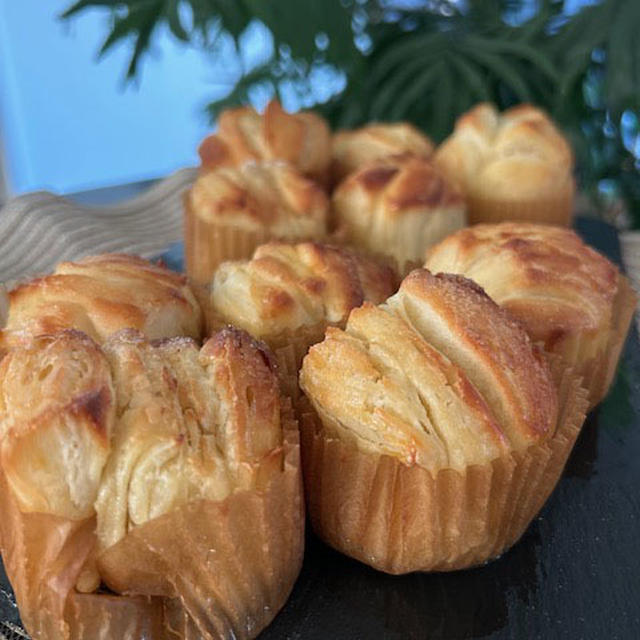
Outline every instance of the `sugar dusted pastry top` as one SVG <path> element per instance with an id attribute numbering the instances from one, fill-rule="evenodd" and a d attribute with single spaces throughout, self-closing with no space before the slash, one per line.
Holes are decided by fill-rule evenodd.
<path id="1" fill-rule="evenodd" d="M 221 500 L 235 490 L 260 486 L 272 473 L 280 469 L 282 434 L 278 383 L 267 351 L 244 332 L 229 328 L 210 339 L 201 349 L 190 338 L 173 338 L 150 342 L 139 333 L 128 329 L 111 337 L 102 348 L 81 332 L 69 331 L 38 337 L 10 352 L 0 364 L 0 462 L 23 510 L 42 512 L 72 518 L 86 518 L 97 510 L 99 543 L 102 549 L 120 540 L 130 528 L 197 499 Z"/>
<path id="2" fill-rule="evenodd" d="M 134 256 L 119 254 L 105 254 L 83 258 L 75 262 L 63 262 L 58 265 L 53 274 L 32 280 L 13 289 L 9 294 L 9 311 L 4 338 L 10 340 L 10 334 L 30 334 L 51 333 L 68 327 L 81 330 L 100 343 L 112 333 L 123 328 L 139 329 L 152 339 L 180 335 L 200 337 L 202 326 L 202 315 L 198 304 L 185 278 L 163 267 Z"/>
<path id="3" fill-rule="evenodd" d="M 332 201 L 334 224 L 345 231 L 349 239 L 359 246 L 367 247 L 370 251 L 392 255 L 398 259 L 421 260 L 427 246 L 465 223 L 465 204 L 460 192 L 427 159 L 412 157 L 396 157 L 383 160 L 367 165 L 347 177 L 334 192 Z"/>
<path id="4" fill-rule="evenodd" d="M 267 338 L 288 329 L 293 330 L 306 325 L 316 325 L 320 323 L 339 324 L 344 322 L 350 310 L 368 300 L 378 304 L 396 290 L 397 276 L 391 267 L 357 254 L 350 249 L 312 242 L 294 244 L 275 241 L 258 246 L 251 260 L 222 263 L 214 277 L 211 295 L 211 304 L 216 313 L 226 321 L 245 329 L 255 336 Z"/>
<path id="5" fill-rule="evenodd" d="M 518 200 L 543 196 L 564 188 L 572 180 L 573 156 L 567 141 L 544 112 L 530 105 L 523 104 L 499 113 L 493 105 L 482 102 L 458 119 L 453 133 L 435 152 L 434 161 L 449 178 L 456 181 L 466 194 Z"/>
<path id="6" fill-rule="evenodd" d="M 557 397 L 547 365 L 517 323 L 470 280 L 450 275 L 435 275 L 423 269 L 414 271 L 404 280 L 398 293 L 377 307 L 367 303 L 350 314 L 345 330 L 329 328 L 324 341 L 312 347 L 304 360 L 299 383 L 326 424 L 332 424 L 336 436 L 353 440 L 361 448 L 398 457 L 408 464 L 418 464 L 432 470 L 485 463 L 509 450 L 517 450 L 549 438 L 554 433 L 557 415 Z"/>
<path id="7" fill-rule="evenodd" d="M 552 349 L 557 341 L 569 339 L 578 332 L 591 332 L 594 349 L 603 348 L 608 337 L 613 301 L 617 293 L 618 270 L 611 262 L 585 244 L 573 231 L 559 227 L 524 223 L 504 223 L 495 225 L 477 225 L 457 232 L 429 250 L 425 266 L 431 270 L 462 274 L 480 284 L 495 301 L 516 316 L 535 341 L 543 341 L 548 349 Z"/>
<path id="8" fill-rule="evenodd" d="M 409 154 L 421 157 L 427 157 L 431 155 L 434 147 L 430 139 L 410 124 L 401 122 L 386 124 L 381 123 L 366 125 L 358 129 L 338 131 L 332 138 L 332 171 L 335 181 L 341 180 L 349 174 L 365 165 L 390 156 Z"/>
<path id="9" fill-rule="evenodd" d="M 322 183 L 327 181 L 331 154 L 331 141 L 329 128 L 323 117 L 311 112 L 301 112 L 293 114 L 285 112 L 277 101 L 271 100 L 262 115 L 249 106 L 225 110 L 220 116 L 218 122 L 218 132 L 202 141 L 199 151 L 203 168 L 208 169 L 224 166 L 240 166 L 248 161 L 273 160 L 282 160 L 295 167 L 303 174 Z"/>
<path id="10" fill-rule="evenodd" d="M 187 195 L 187 205 L 193 213 L 205 220 L 246 230 L 268 229 L 273 235 L 287 238 L 322 237 L 325 233 L 329 202 L 323 190 L 312 181 L 307 179 L 287 164 L 280 162 L 246 163 L 239 167 L 225 167 L 201 173 Z"/>

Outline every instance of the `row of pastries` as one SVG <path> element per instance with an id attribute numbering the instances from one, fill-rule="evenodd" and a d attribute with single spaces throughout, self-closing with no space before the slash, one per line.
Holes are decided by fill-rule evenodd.
<path id="1" fill-rule="evenodd" d="M 461 118 L 450 138 L 438 147 L 408 124 L 374 125 L 334 134 L 316 113 L 288 114 L 274 101 L 261 114 L 246 106 L 223 113 L 216 133 L 201 143 L 201 171 L 185 197 L 185 277 L 131 255 L 102 255 L 60 264 L 52 274 L 20 284 L 9 293 L 9 312 L 0 340 L 0 523 L 0 549 L 26 628 L 34 639 L 118 638 L 137 640 L 256 637 L 283 606 L 299 572 L 303 556 L 305 508 L 316 535 L 342 552 L 387 573 L 460 569 L 488 561 L 515 544 L 554 488 L 589 409 L 601 401 L 611 384 L 636 301 L 619 269 L 568 230 L 573 191 L 571 149 L 544 113 L 525 105 L 500 114 L 490 105 L 480 105 Z"/>

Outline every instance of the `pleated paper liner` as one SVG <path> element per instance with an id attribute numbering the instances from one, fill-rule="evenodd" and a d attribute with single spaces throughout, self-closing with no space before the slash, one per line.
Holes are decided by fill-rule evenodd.
<path id="1" fill-rule="evenodd" d="M 304 522 L 297 426 L 288 407 L 283 418 L 284 436 L 281 471 L 260 489 L 235 492 L 222 502 L 202 501 L 191 503 L 132 529 L 120 542 L 106 550 L 98 559 L 103 582 L 122 595 L 100 593 L 80 594 L 74 588 L 85 561 L 95 548 L 95 518 L 78 522 L 44 514 L 21 513 L 4 476 L 0 473 L 0 526 L 3 560 L 15 593 L 23 623 L 34 640 L 67 640 L 103 638 L 123 640 L 211 640 L 215 638 L 253 638 L 270 622 L 285 602 L 302 565 Z"/>
<path id="2" fill-rule="evenodd" d="M 203 285 L 209 283 L 218 265 L 227 260 L 250 259 L 256 247 L 274 238 L 266 229 L 248 230 L 224 225 L 211 221 L 204 220 L 193 211 L 187 193 L 184 195 L 184 238 L 185 268 L 187 275 L 197 283 Z"/>
<path id="3" fill-rule="evenodd" d="M 589 407 L 592 408 L 604 399 L 614 379 L 621 353 L 627 337 L 638 299 L 628 279 L 620 273 L 618 279 L 618 289 L 612 308 L 612 321 L 608 340 L 605 349 L 596 356 L 587 360 L 582 354 L 588 347 L 589 336 L 585 336 L 574 353 L 559 353 L 571 367 L 572 366 L 583 375 L 583 386 L 589 390 Z"/>
<path id="4" fill-rule="evenodd" d="M 570 227 L 573 215 L 575 184 L 573 180 L 562 192 L 550 197 L 542 197 L 533 201 L 503 200 L 476 196 L 472 194 L 466 194 L 469 223 L 471 225 L 482 223 L 497 223 L 509 221 L 517 221 Z"/>
<path id="5" fill-rule="evenodd" d="M 554 369 L 559 377 L 559 417 L 554 435 L 546 442 L 496 459 L 484 465 L 473 465 L 461 471 L 448 469 L 433 473 L 418 465 L 408 466 L 396 458 L 359 449 L 356 442 L 336 437 L 336 425 L 328 415 L 317 415 L 307 401 L 301 422 L 303 468 L 308 514 L 318 536 L 338 550 L 379 570 L 394 574 L 416 571 L 449 571 L 477 565 L 500 555 L 519 539 L 545 502 L 558 481 L 585 418 L 586 394 L 577 377 L 557 358 L 552 358 Z"/>

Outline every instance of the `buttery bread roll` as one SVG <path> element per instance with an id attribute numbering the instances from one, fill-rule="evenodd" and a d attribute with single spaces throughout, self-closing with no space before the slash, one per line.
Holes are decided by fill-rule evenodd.
<path id="1" fill-rule="evenodd" d="M 519 325 L 474 283 L 458 276 L 415 270 L 402 282 L 399 292 L 377 307 L 368 303 L 351 312 L 345 329 L 329 328 L 324 341 L 312 347 L 304 360 L 299 382 L 313 409 L 303 415 L 302 430 L 304 468 L 308 510 L 316 532 L 332 546 L 376 568 L 393 573 L 421 570 L 447 570 L 468 567 L 500 554 L 520 537 L 555 485 L 584 418 L 585 394 L 573 376 L 563 378 L 558 395 L 549 367 Z"/>
<path id="2" fill-rule="evenodd" d="M 347 241 L 364 250 L 393 257 L 397 263 L 400 272 L 406 274 L 411 268 L 419 265 L 427 247 L 435 243 L 466 224 L 466 210 L 463 198 L 457 189 L 436 169 L 427 160 L 413 157 L 395 157 L 367 165 L 349 176 L 333 193 L 333 210 L 334 224 Z"/>
<path id="3" fill-rule="evenodd" d="M 457 232 L 429 250 L 425 266 L 431 270 L 462 274 L 480 284 L 494 300 L 517 318 L 534 341 L 542 343 L 546 351 L 558 354 L 583 377 L 583 384 L 589 391 L 590 406 L 594 406 L 603 399 L 612 381 L 633 314 L 635 297 L 627 280 L 610 261 L 588 246 L 572 231 L 557 227 L 524 223 L 504 223 L 495 225 L 480 225 Z"/>
<path id="4" fill-rule="evenodd" d="M 50 640 L 99 637 L 133 640 L 177 638 L 254 638 L 284 603 L 298 573 L 302 559 L 303 523 L 296 423 L 279 392 L 274 366 L 267 350 L 241 330 L 226 329 L 199 347 L 187 337 L 150 341 L 137 331 L 125 330 L 110 337 L 102 348 L 81 332 L 70 330 L 35 337 L 10 352 L 0 364 L 0 541 L 7 574 L 14 588 L 23 623 L 34 639 Z"/>
<path id="5" fill-rule="evenodd" d="M 432 153 L 434 148 L 430 139 L 409 123 L 402 122 L 398 123 L 379 123 L 369 124 L 354 130 L 339 131 L 332 136 L 332 173 L 334 184 L 338 183 L 349 174 L 361 168 L 365 165 L 391 156 L 404 155 L 411 155 L 428 158 Z"/>
<path id="6" fill-rule="evenodd" d="M 124 328 L 138 329 L 151 339 L 183 335 L 199 338 L 202 331 L 202 314 L 196 299 L 184 277 L 156 264 L 151 263 L 138 257 L 120 254 L 105 254 L 83 258 L 75 262 L 63 262 L 58 265 L 53 274 L 31 280 L 14 288 L 8 295 L 9 309 L 1 340 L 5 346 L 28 336 L 54 332 L 67 328 L 79 329 L 98 342 L 102 342 L 114 332 Z"/>
<path id="7" fill-rule="evenodd" d="M 250 105 L 223 111 L 218 120 L 218 131 L 204 140 L 199 149 L 203 169 L 207 170 L 223 166 L 240 166 L 249 161 L 281 160 L 285 161 L 306 176 L 324 185 L 327 183 L 331 158 L 331 139 L 329 126 L 322 117 L 312 112 L 302 112 L 291 114 L 284 111 L 278 101 L 272 100 L 268 104 L 263 114 L 258 114 Z"/>
<path id="8" fill-rule="evenodd" d="M 250 261 L 224 262 L 216 272 L 211 287 L 207 308 L 209 331 L 227 323 L 240 327 L 267 343 L 276 355 L 287 393 L 295 399 L 298 391 L 297 378 L 302 359 L 311 345 L 321 340 L 327 326 L 343 326 L 350 311 L 367 300 L 376 303 L 381 302 L 397 290 L 398 277 L 390 266 L 358 254 L 347 248 L 312 242 L 294 244 L 280 241 L 274 241 L 258 247 Z"/>
<path id="9" fill-rule="evenodd" d="M 281 162 L 261 162 L 201 173 L 185 197 L 185 261 L 188 275 L 200 284 L 207 284 L 218 265 L 225 260 L 249 258 L 257 246 L 273 238 L 302 239 L 320 239 L 326 234 L 329 201 L 322 189 L 312 181 L 307 179 L 290 166 Z"/>
<path id="10" fill-rule="evenodd" d="M 571 220 L 575 187 L 573 176 L 573 155 L 569 144 L 545 113 L 531 105 L 523 104 L 499 113 L 492 104 L 481 103 L 458 119 L 453 133 L 434 153 L 434 162 L 451 180 L 456 181 L 467 199 L 470 223 L 516 220 L 563 225 L 567 226 Z"/>

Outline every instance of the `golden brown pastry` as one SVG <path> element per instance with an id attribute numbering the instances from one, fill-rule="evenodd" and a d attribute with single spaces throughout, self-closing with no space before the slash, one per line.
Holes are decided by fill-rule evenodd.
<path id="1" fill-rule="evenodd" d="M 426 248 L 466 224 L 466 209 L 462 195 L 426 160 L 418 157 L 391 158 L 366 166 L 352 174 L 334 191 L 332 204 L 334 223 L 349 243 L 368 251 L 393 257 L 397 263 L 401 273 L 407 273 L 411 268 L 419 265 Z"/>
<path id="2" fill-rule="evenodd" d="M 523 223 L 505 223 L 494 225 L 479 225 L 454 233 L 429 251 L 425 266 L 431 270 L 462 274 L 480 284 L 493 299 L 518 319 L 534 341 L 543 343 L 546 351 L 558 354 L 584 378 L 583 385 L 589 390 L 591 407 L 603 399 L 611 383 L 632 316 L 635 298 L 626 279 L 610 261 L 589 247 L 572 231 L 558 227 Z"/>
<path id="3" fill-rule="evenodd" d="M 545 113 L 531 105 L 523 104 L 499 113 L 492 104 L 481 103 L 458 119 L 453 134 L 443 142 L 434 155 L 434 162 L 450 179 L 457 182 L 468 202 L 470 223 L 518 220 L 567 226 L 571 219 L 575 186 L 573 175 L 573 155 L 569 144 Z"/>
<path id="4" fill-rule="evenodd" d="M 303 526 L 296 424 L 281 398 L 271 354 L 242 331 L 229 328 L 213 337 L 200 349 L 192 339 L 180 337 L 149 342 L 141 333 L 127 329 L 110 337 L 102 348 L 78 330 L 42 335 L 11 351 L 0 364 L 0 538 L 3 558 L 26 628 L 35 640 L 86 638 L 91 629 L 100 629 L 101 636 L 130 640 L 178 638 L 254 638 L 284 603 L 302 563 Z"/>
<path id="5" fill-rule="evenodd" d="M 306 176 L 324 185 L 327 183 L 331 153 L 331 141 L 329 127 L 322 117 L 312 112 L 302 112 L 291 114 L 284 111 L 277 100 L 272 100 L 268 104 L 263 114 L 258 114 L 252 107 L 248 106 L 225 110 L 220 116 L 218 122 L 218 131 L 204 140 L 199 149 L 203 169 L 207 170 L 223 166 L 240 166 L 249 161 L 261 161 L 280 160 L 285 161 Z"/>
<path id="6" fill-rule="evenodd" d="M 294 244 L 280 241 L 272 241 L 257 248 L 250 261 L 224 262 L 216 272 L 211 287 L 208 307 L 211 312 L 208 325 L 210 329 L 225 323 L 240 327 L 266 342 L 275 353 L 284 376 L 287 391 L 294 396 L 297 389 L 297 375 L 302 359 L 311 344 L 321 340 L 328 325 L 343 326 L 350 311 L 367 300 L 377 304 L 396 291 L 398 281 L 397 276 L 391 267 L 346 248 L 311 242 Z"/>
<path id="7" fill-rule="evenodd" d="M 226 260 L 249 258 L 258 245 L 272 238 L 303 239 L 318 239 L 325 236 L 329 203 L 327 196 L 317 184 L 305 178 L 293 168 L 282 162 L 247 163 L 240 167 L 223 168 L 213 171 L 201 173 L 186 196 L 185 223 L 185 257 L 187 274 L 200 284 L 207 283 L 220 263 Z"/>
<path id="8" fill-rule="evenodd" d="M 312 347 L 303 362 L 299 383 L 314 409 L 303 416 L 302 431 L 307 505 L 315 531 L 332 546 L 376 568 L 393 573 L 421 570 L 446 570 L 473 565 L 499 554 L 518 539 L 554 487 L 584 418 L 585 394 L 573 376 L 565 377 L 558 395 L 549 367 L 517 322 L 472 282 L 456 275 L 432 274 L 424 269 L 411 272 L 395 295 L 379 306 L 367 303 L 351 312 L 345 329 L 329 328 L 324 341 Z"/>
<path id="9" fill-rule="evenodd" d="M 412 155 L 425 158 L 432 154 L 434 147 L 430 139 L 409 123 L 402 122 L 398 123 L 381 123 L 369 124 L 354 130 L 347 130 L 339 131 L 332 136 L 332 174 L 335 185 L 349 174 L 361 168 L 365 165 L 391 156 L 404 155 Z"/>
<path id="10" fill-rule="evenodd" d="M 55 332 L 69 327 L 81 330 L 100 343 L 114 332 L 124 328 L 138 329 L 152 339 L 182 335 L 200 338 L 202 328 L 202 315 L 198 304 L 184 277 L 163 267 L 134 256 L 119 254 L 106 254 L 84 258 L 75 262 L 61 262 L 52 274 L 26 282 L 9 292 L 9 310 L 2 342 L 18 340 L 21 336 Z"/>

